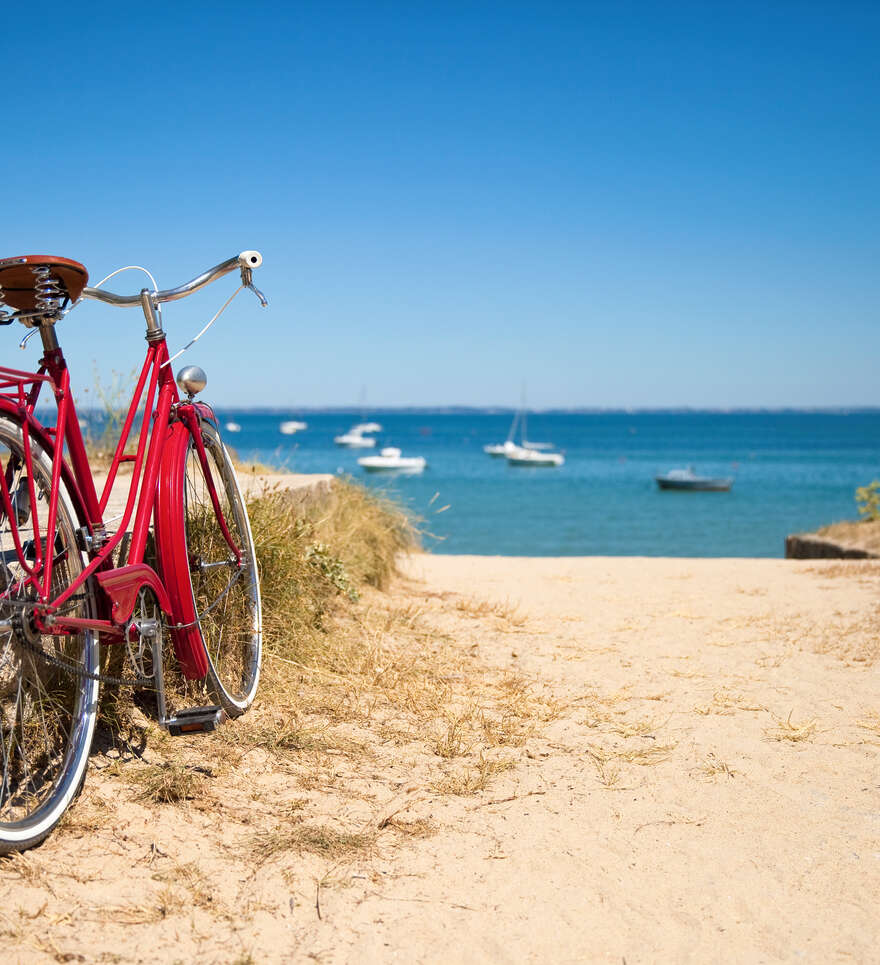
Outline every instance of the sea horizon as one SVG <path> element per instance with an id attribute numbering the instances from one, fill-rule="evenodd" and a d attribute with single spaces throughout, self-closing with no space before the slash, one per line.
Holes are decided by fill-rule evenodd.
<path id="1" fill-rule="evenodd" d="M 538 407 L 529 405 L 523 408 L 530 414 L 639 415 L 662 414 L 772 414 L 794 413 L 839 415 L 880 413 L 880 406 L 853 405 L 815 406 L 746 406 L 724 407 L 702 406 L 652 406 L 642 407 L 560 406 Z M 244 406 L 213 403 L 206 399 L 218 412 L 247 412 L 257 414 L 310 413 L 352 413 L 356 415 L 382 413 L 421 414 L 514 414 L 524 407 L 512 405 L 468 405 L 460 404 L 438 405 L 371 405 L 364 407 L 357 404 L 320 405 L 256 405 Z M 80 411 L 101 411 L 101 406 L 81 407 Z"/>

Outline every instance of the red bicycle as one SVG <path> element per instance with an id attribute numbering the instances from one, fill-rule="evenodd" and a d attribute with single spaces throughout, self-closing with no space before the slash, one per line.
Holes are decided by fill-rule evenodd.
<path id="1" fill-rule="evenodd" d="M 186 365 L 173 379 L 159 306 L 193 293 L 229 272 L 240 271 L 242 285 L 268 304 L 251 279 L 263 258 L 248 250 L 175 289 L 124 296 L 87 286 L 88 271 L 76 261 L 44 255 L 0 260 L 0 324 L 21 323 L 39 333 L 44 350 L 36 373 L 0 367 L 0 832 L 0 854 L 35 846 L 51 832 L 82 786 L 95 727 L 101 681 L 124 682 L 109 674 L 101 653 L 124 655 L 128 682 L 154 689 L 160 724 L 176 734 L 213 730 L 225 716 L 241 716 L 253 701 L 259 679 L 262 647 L 259 579 L 249 522 L 237 479 L 211 407 L 194 399 L 207 383 L 201 368 Z M 103 489 L 98 493 L 70 387 L 69 372 L 57 338 L 56 324 L 75 306 L 88 297 L 119 306 L 141 307 L 146 321 L 146 355 Z M 212 695 L 216 703 L 168 712 L 162 649 L 163 631 L 169 631 L 178 668 L 189 693 Z M 122 518 L 105 521 L 105 512 L 121 463 L 133 462 L 132 478 Z M 54 426 L 42 423 L 35 412 L 43 390 L 53 395 L 57 410 Z M 133 427 L 142 410 L 136 448 Z"/>

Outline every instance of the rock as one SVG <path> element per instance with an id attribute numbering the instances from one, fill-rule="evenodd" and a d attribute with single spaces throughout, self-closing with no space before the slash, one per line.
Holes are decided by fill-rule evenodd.
<path id="1" fill-rule="evenodd" d="M 842 544 L 814 534 L 813 533 L 789 535 L 785 540 L 785 558 L 792 559 L 873 559 L 880 558 L 878 554 L 868 550 Z"/>

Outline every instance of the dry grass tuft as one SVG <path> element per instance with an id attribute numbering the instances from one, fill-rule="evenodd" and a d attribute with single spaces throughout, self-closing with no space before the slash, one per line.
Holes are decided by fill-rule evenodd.
<path id="1" fill-rule="evenodd" d="M 621 770 L 614 755 L 607 752 L 600 748 L 591 748 L 588 752 L 596 768 L 598 780 L 605 787 L 611 788 L 615 786 L 619 781 L 621 774 Z"/>
<path id="2" fill-rule="evenodd" d="M 654 739 L 659 726 L 653 718 L 647 718 L 629 722 L 625 721 L 612 723 L 609 729 L 624 738 L 643 737 Z"/>
<path id="3" fill-rule="evenodd" d="M 238 722 L 234 726 L 221 729 L 216 736 L 223 743 L 242 751 L 260 748 L 277 758 L 288 759 L 305 751 L 323 751 L 335 744 L 327 732 L 326 727 L 307 723 L 294 709 L 284 707 L 280 699 L 272 700 L 262 713 L 254 712 L 250 717 Z"/>
<path id="4" fill-rule="evenodd" d="M 179 893 L 169 887 L 164 887 L 156 894 L 155 899 L 140 903 L 131 903 L 126 905 L 106 906 L 99 911 L 99 920 L 105 922 L 126 925 L 143 925 L 152 924 L 163 920 L 176 912 L 183 910 L 184 904 Z"/>
<path id="5" fill-rule="evenodd" d="M 371 850 L 375 841 L 375 832 L 354 832 L 342 831 L 327 825 L 294 824 L 293 826 L 258 832 L 248 843 L 247 849 L 251 858 L 261 864 L 288 854 L 310 853 L 335 861 L 363 854 Z"/>
<path id="6" fill-rule="evenodd" d="M 714 780 L 721 776 L 729 778 L 734 778 L 737 772 L 729 766 L 726 762 L 721 760 L 711 751 L 702 763 L 700 770 L 706 776 Z"/>
<path id="7" fill-rule="evenodd" d="M 792 711 L 786 720 L 774 716 L 775 726 L 765 729 L 764 734 L 768 739 L 781 742 L 785 741 L 794 743 L 812 740 L 817 731 L 818 721 L 814 718 L 801 724 L 792 723 Z"/>
<path id="8" fill-rule="evenodd" d="M 618 760 L 640 766 L 655 766 L 670 759 L 678 744 L 674 742 L 666 744 L 651 744 L 641 747 L 617 751 L 616 756 Z"/>
<path id="9" fill-rule="evenodd" d="M 355 600 L 362 584 L 384 589 L 395 572 L 397 553 L 415 546 L 418 539 L 412 522 L 397 506 L 357 485 L 336 480 L 327 491 L 269 489 L 247 503 L 259 561 L 264 614 L 264 643 L 267 653 L 296 660 L 308 659 L 322 644 L 323 623 L 335 599 L 341 595 Z"/>
<path id="10" fill-rule="evenodd" d="M 496 617 L 500 620 L 515 627 L 521 627 L 527 622 L 527 618 L 516 605 L 512 604 L 508 601 L 497 601 L 467 597 L 462 597 L 456 601 L 456 610 L 465 615 L 479 619 L 489 616 Z"/>
<path id="11" fill-rule="evenodd" d="M 880 712 L 875 711 L 871 711 L 858 721 L 857 723 L 860 728 L 870 731 L 875 736 L 880 737 Z"/>
<path id="12" fill-rule="evenodd" d="M 189 903 L 203 909 L 216 907 L 214 894 L 215 890 L 196 862 L 188 862 L 175 865 L 168 870 L 154 874 L 153 879 L 164 884 L 169 887 L 176 886 L 186 891 Z"/>
<path id="13" fill-rule="evenodd" d="M 712 700 L 707 705 L 699 705 L 694 707 L 695 712 L 704 716 L 713 714 L 720 715 L 732 715 L 738 710 L 761 712 L 767 710 L 765 706 L 737 692 L 725 688 L 721 688 L 713 694 Z"/>
<path id="14" fill-rule="evenodd" d="M 460 796 L 467 796 L 475 794 L 487 789 L 490 785 L 493 778 L 513 766 L 513 761 L 502 759 L 488 759 L 481 754 L 479 760 L 474 764 L 449 774 L 432 785 L 433 790 L 439 793 Z"/>
<path id="15" fill-rule="evenodd" d="M 170 804 L 204 798 L 208 792 L 208 777 L 212 776 L 209 769 L 198 766 L 188 765 L 175 761 L 166 761 L 156 764 L 152 764 L 125 771 L 125 779 L 138 789 L 134 799 L 139 801 Z"/>
<path id="16" fill-rule="evenodd" d="M 666 723 L 660 723 L 652 717 L 632 717 L 632 704 L 635 699 L 625 692 L 609 695 L 588 694 L 585 699 L 588 705 L 588 716 L 581 722 L 597 735 L 601 742 L 588 744 L 586 749 L 596 769 L 599 784 L 610 789 L 618 785 L 625 766 L 652 767 L 668 761 L 677 747 L 675 740 L 660 741 L 660 732 Z"/>
<path id="17" fill-rule="evenodd" d="M 880 616 L 872 610 L 867 612 L 855 612 L 851 614 L 835 613 L 836 620 L 833 626 L 826 626 L 815 642 L 813 648 L 816 652 L 831 654 L 839 658 L 862 665 L 869 666 L 880 660 Z"/>
<path id="18" fill-rule="evenodd" d="M 860 520 L 862 521 L 844 521 L 828 525 L 818 530 L 817 535 L 827 540 L 852 548 L 864 550 L 873 553 L 880 553 L 880 521 Z"/>
<path id="19" fill-rule="evenodd" d="M 390 829 L 405 837 L 416 838 L 425 838 L 433 836 L 439 830 L 437 824 L 431 820 L 422 818 L 406 819 L 396 816 L 385 821 L 382 827 Z"/>
<path id="20" fill-rule="evenodd" d="M 818 562 L 812 566 L 804 568 L 806 572 L 830 578 L 846 577 L 845 578 L 859 577 L 867 583 L 874 583 L 880 576 L 880 560 L 841 560 Z"/>
<path id="21" fill-rule="evenodd" d="M 471 708 L 458 714 L 454 714 L 441 722 L 440 732 L 432 743 L 434 753 L 442 758 L 449 759 L 467 754 L 472 746 L 472 741 L 468 739 L 472 731 L 471 725 L 474 718 L 474 712 Z"/>
<path id="22" fill-rule="evenodd" d="M 23 852 L 10 854 L 0 859 L 0 873 L 4 877 L 12 877 L 29 886 L 46 888 L 51 895 L 55 894 L 52 884 L 52 877 L 38 856 L 32 853 Z"/>

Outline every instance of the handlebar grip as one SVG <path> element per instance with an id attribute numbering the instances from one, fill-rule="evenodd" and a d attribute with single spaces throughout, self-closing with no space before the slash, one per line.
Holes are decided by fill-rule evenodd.
<path id="1" fill-rule="evenodd" d="M 262 256 L 259 251 L 253 250 L 246 250 L 239 254 L 238 259 L 240 267 L 245 268 L 254 269 L 259 268 L 262 264 Z"/>

